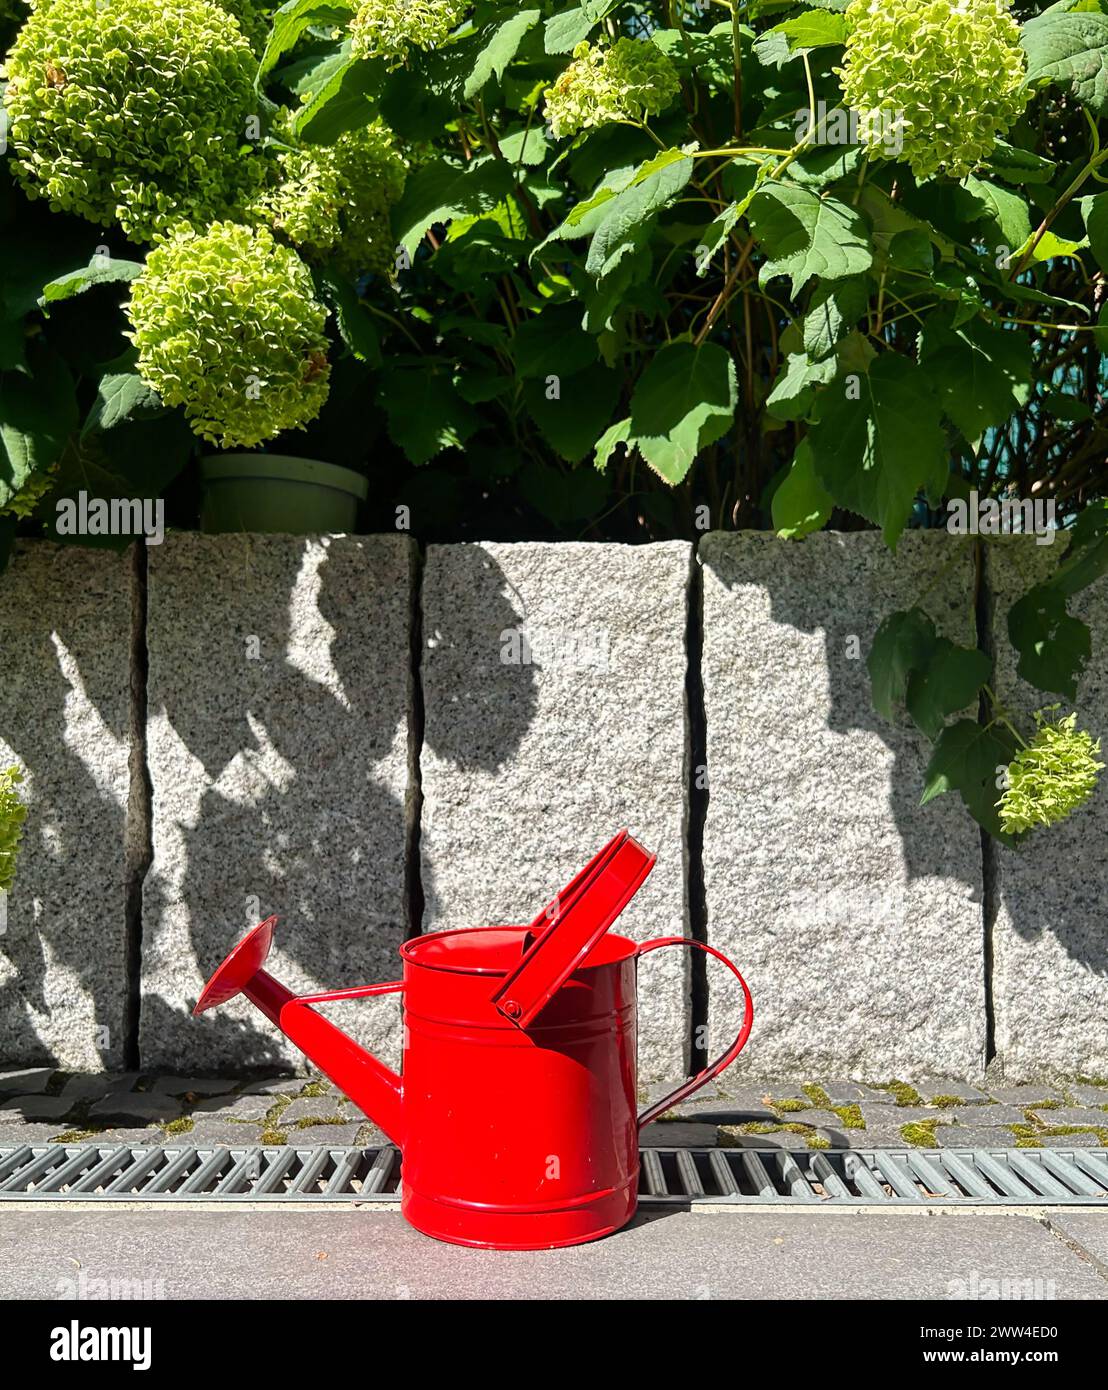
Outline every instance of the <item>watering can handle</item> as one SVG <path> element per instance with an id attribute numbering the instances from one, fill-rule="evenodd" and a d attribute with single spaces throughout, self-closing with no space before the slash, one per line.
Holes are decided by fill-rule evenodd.
<path id="1" fill-rule="evenodd" d="M 729 1048 L 695 1076 L 688 1079 L 667 1096 L 648 1107 L 638 1118 L 638 1125 L 640 1129 L 677 1103 L 690 1095 L 720 1073 L 735 1060 L 747 1042 L 753 1022 L 753 1003 L 750 991 L 743 977 L 735 965 L 717 949 L 695 939 L 679 937 L 666 937 L 652 940 L 641 945 L 636 953 L 639 957 L 659 948 L 678 945 L 699 949 L 723 962 L 738 979 L 744 998 L 744 1018 L 739 1034 Z"/>

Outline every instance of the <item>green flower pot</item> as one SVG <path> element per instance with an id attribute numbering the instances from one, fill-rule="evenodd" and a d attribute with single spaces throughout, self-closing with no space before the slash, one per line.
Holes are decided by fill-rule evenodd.
<path id="1" fill-rule="evenodd" d="M 201 458 L 201 474 L 204 488 L 200 529 L 207 533 L 246 532 L 304 535 L 353 532 L 356 527 L 358 506 L 368 495 L 368 479 L 343 467 L 319 461 L 259 453 L 232 453 Z"/>

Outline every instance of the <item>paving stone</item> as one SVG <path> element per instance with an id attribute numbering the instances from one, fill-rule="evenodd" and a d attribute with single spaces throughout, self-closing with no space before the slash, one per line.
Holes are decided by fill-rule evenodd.
<path id="1" fill-rule="evenodd" d="M 1014 1106 L 1021 1109 L 1033 1108 L 1036 1103 L 1046 1100 L 1053 1100 L 1064 1102 L 1063 1088 L 1054 1085 L 1033 1083 L 1019 1086 L 990 1086 L 989 1094 L 999 1103 Z"/>
<path id="2" fill-rule="evenodd" d="M 360 1124 L 355 1123 L 334 1125 L 322 1124 L 305 1127 L 291 1127 L 281 1126 L 287 1136 L 287 1143 L 295 1145 L 318 1145 L 332 1147 L 348 1147 L 356 1145 Z"/>
<path id="3" fill-rule="evenodd" d="M 860 1108 L 867 1127 L 872 1123 L 875 1127 L 888 1126 L 899 1126 L 909 1123 L 924 1123 L 933 1121 L 940 1125 L 949 1125 L 954 1123 L 954 1112 L 937 1108 L 920 1106 L 875 1106 L 862 1102 Z"/>
<path id="4" fill-rule="evenodd" d="M 850 1081 L 832 1080 L 815 1082 L 826 1092 L 831 1105 L 845 1105 L 858 1103 L 864 1101 L 870 1104 L 894 1103 L 893 1097 L 887 1092 L 881 1091 L 871 1086 Z"/>
<path id="5" fill-rule="evenodd" d="M 953 1097 L 966 1102 L 986 1102 L 992 1097 L 989 1092 L 961 1081 L 945 1078 L 926 1078 L 916 1083 L 916 1090 L 929 1102 L 936 1096 Z"/>
<path id="6" fill-rule="evenodd" d="M 841 1130 L 842 1135 L 848 1140 L 848 1146 L 853 1149 L 894 1149 L 910 1147 L 898 1127 L 873 1127 L 862 1131 L 854 1130 Z"/>
<path id="7" fill-rule="evenodd" d="M 1039 1139 L 1040 1145 L 1045 1148 L 1058 1149 L 1064 1150 L 1068 1148 L 1105 1148 L 1104 1142 L 1097 1134 L 1089 1132 L 1082 1132 L 1076 1134 L 1061 1136 L 1044 1136 Z"/>
<path id="8" fill-rule="evenodd" d="M 126 820 L 130 786 L 133 565 L 131 553 L 37 541 L 20 541 L 0 586 L 0 650 L 4 655 L 4 676 L 0 684 L 0 766 L 19 765 L 26 775 L 21 791 L 28 807 L 17 877 L 7 899 L 7 929 L 0 938 L 0 1056 L 11 1061 L 47 1063 L 80 1072 L 122 1066 L 128 992 L 126 895 L 136 847 L 134 822 L 130 846 Z"/>
<path id="9" fill-rule="evenodd" d="M 91 1122 L 113 1120 L 123 1123 L 170 1121 L 180 1115 L 182 1108 L 177 1098 L 159 1094 L 130 1092 L 114 1094 L 95 1101 L 89 1108 L 88 1117 Z"/>
<path id="10" fill-rule="evenodd" d="M 293 1125 L 302 1119 L 308 1118 L 328 1120 L 341 1117 L 342 1113 L 336 1097 L 314 1097 L 294 1100 L 280 1115 L 280 1125 L 285 1126 Z"/>
<path id="11" fill-rule="evenodd" d="M 1067 1083 L 1064 1088 L 1067 1096 L 1078 1105 L 1097 1108 L 1108 1107 L 1108 1087 L 1095 1086 L 1079 1083 Z"/>
<path id="12" fill-rule="evenodd" d="M 140 1055 L 150 1069 L 233 1075 L 242 1070 L 298 1070 L 306 1066 L 299 1050 L 244 997 L 196 1020 L 189 1014 L 204 981 L 250 925 L 275 912 L 281 919 L 267 969 L 295 994 L 396 978 L 398 947 L 409 933 L 404 895 L 413 803 L 409 795 L 413 545 L 407 536 L 307 537 L 176 533 L 150 552 L 148 597 L 148 764 L 151 777 L 154 859 L 144 883 Z M 401 1012 L 396 999 L 362 1001 L 321 1011 L 392 1066 L 399 1062 Z"/>
<path id="13" fill-rule="evenodd" d="M 941 1125 L 937 1131 L 937 1145 L 942 1148 L 959 1148 L 1010 1149 L 1016 1147 L 1016 1136 L 1009 1130 L 962 1126 L 945 1127 Z"/>
<path id="14" fill-rule="evenodd" d="M 686 644 L 691 554 L 686 542 L 658 544 L 483 544 L 428 547 L 422 590 L 425 741 L 420 754 L 423 800 L 420 842 L 426 908 L 423 931 L 530 921 L 611 835 L 625 825 L 659 858 L 650 876 L 618 921 L 617 930 L 636 939 L 688 933 L 685 832 L 687 795 Z M 639 971 L 639 1076 L 642 1083 L 683 1072 L 689 1025 L 689 951 L 675 948 L 650 956 Z"/>
<path id="15" fill-rule="evenodd" d="M 753 1122 L 776 1123 L 781 1122 L 778 1114 L 767 1106 L 718 1100 L 696 1108 L 685 1105 L 678 1106 L 670 1113 L 682 1120 L 695 1123 L 731 1124 L 736 1125 Z"/>
<path id="16" fill-rule="evenodd" d="M 83 1074 L 72 1076 L 67 1080 L 60 1093 L 61 1097 L 71 1102 L 96 1098 L 106 1095 L 131 1090 L 138 1079 L 140 1073 L 115 1073 Z"/>
<path id="17" fill-rule="evenodd" d="M 647 1147 L 716 1147 L 718 1140 L 717 1126 L 709 1124 L 694 1124 L 677 1121 L 667 1121 L 648 1124 L 640 1133 L 640 1145 Z"/>
<path id="18" fill-rule="evenodd" d="M 54 1068 L 39 1069 L 12 1070 L 0 1072 L 0 1097 L 12 1095 L 42 1093 L 54 1074 Z"/>
<path id="19" fill-rule="evenodd" d="M 109 1147 L 116 1145 L 129 1145 L 135 1147 L 158 1147 L 166 1143 L 166 1136 L 160 1128 L 154 1127 L 137 1128 L 121 1127 L 111 1127 L 99 1131 L 83 1142 Z"/>
<path id="20" fill-rule="evenodd" d="M 174 1142 L 183 1141 L 196 1146 L 251 1146 L 261 1143 L 262 1126 L 252 1123 L 239 1123 L 217 1117 L 202 1117 L 195 1120 L 193 1130 L 172 1137 Z"/>
<path id="21" fill-rule="evenodd" d="M 75 1109 L 74 1102 L 59 1096 L 28 1095 L 23 1097 L 12 1098 L 0 1104 L 0 1116 L 9 1112 L 17 1113 L 28 1119 L 41 1119 L 45 1120 L 64 1119 Z"/>
<path id="22" fill-rule="evenodd" d="M 168 1076 L 158 1078 L 150 1089 L 155 1092 L 184 1097 L 207 1097 L 230 1094 L 238 1084 L 231 1078 L 211 1078 Z"/>
<path id="23" fill-rule="evenodd" d="M 1108 829 L 1108 787 L 1103 776 L 1088 805 L 1049 830 L 1049 870 L 1045 873 L 1043 855 L 991 845 L 997 906 L 993 931 L 994 959 L 993 985 L 997 1058 L 1006 1078 L 1017 1083 L 1048 1072 L 1108 1077 L 1108 936 L 1104 921 L 1104 904 L 1108 897 L 1108 857 L 1089 849 L 1104 844 Z M 1034 727 L 1031 712 L 1052 700 L 1017 676 L 1017 657 L 1007 637 L 1007 617 L 1012 602 L 1058 566 L 1058 545 L 1038 547 L 1032 537 L 1011 536 L 989 545 L 986 568 L 997 696 L 1029 732 Z M 1066 701 L 1064 712 L 1077 711 L 1077 726 L 1097 734 L 1108 725 L 1108 642 L 1094 640 L 1092 655 L 1078 684 L 1077 701 Z M 1108 632 L 1108 582 L 1103 578 L 1072 598 L 1068 611 L 1099 635 Z"/>
<path id="24" fill-rule="evenodd" d="M 877 533 L 819 533 L 791 546 L 766 533 L 711 534 L 699 544 L 704 583 L 703 676 L 711 784 L 704 835 L 704 870 L 709 942 L 729 954 L 748 979 L 757 1012 L 755 1034 L 736 1066 L 738 1074 L 817 1077 L 822 1073 L 981 1078 L 985 1059 L 985 1002 L 980 831 L 956 797 L 943 797 L 922 808 L 918 797 L 933 744 L 907 726 L 882 721 L 873 708 L 865 655 L 883 617 L 920 599 L 947 637 L 974 643 L 972 556 L 958 556 L 944 532 L 907 532 L 893 557 Z M 708 969 L 710 1049 L 723 1045 L 737 1011 L 737 988 Z M 936 586 L 930 582 L 949 558 L 953 562 Z"/>
<path id="25" fill-rule="evenodd" d="M 49 1124 L 42 1122 L 22 1123 L 10 1117 L 10 1112 L 0 1109 L 0 1148 L 17 1148 L 26 1145 L 42 1145 L 50 1143 L 60 1131 L 57 1124 Z"/>
<path id="26" fill-rule="evenodd" d="M 843 1122 L 837 1114 L 831 1111 L 815 1108 L 810 1108 L 803 1111 L 795 1112 L 781 1112 L 781 1120 L 785 1123 L 795 1122 L 814 1127 L 820 1127 L 834 1129 L 843 1129 Z"/>
<path id="27" fill-rule="evenodd" d="M 950 1113 L 956 1117 L 958 1123 L 970 1127 L 988 1127 L 996 1125 L 1026 1124 L 1026 1117 L 1022 1109 L 1012 1106 L 996 1104 L 994 1105 L 968 1105 L 953 1108 Z"/>
<path id="28" fill-rule="evenodd" d="M 1108 1129 L 1108 1112 L 1095 1108 L 1062 1107 L 1057 1109 L 1049 1109 L 1033 1110 L 1032 1113 L 1045 1125 L 1049 1127 L 1060 1125 L 1090 1125 Z"/>
<path id="29" fill-rule="evenodd" d="M 366 1120 L 359 1127 L 355 1142 L 358 1146 L 377 1149 L 390 1146 L 394 1143 L 381 1129 L 370 1121 Z"/>
<path id="30" fill-rule="evenodd" d="M 246 1095 L 296 1095 L 303 1087 L 306 1080 L 302 1077 L 298 1077 L 286 1075 L 252 1081 L 239 1088 L 239 1094 Z"/>
<path id="31" fill-rule="evenodd" d="M 196 1119 L 203 1115 L 228 1120 L 238 1120 L 261 1123 L 275 1103 L 276 1097 L 259 1095 L 255 1096 L 218 1096 L 204 1099 L 189 1107 L 189 1113 Z"/>

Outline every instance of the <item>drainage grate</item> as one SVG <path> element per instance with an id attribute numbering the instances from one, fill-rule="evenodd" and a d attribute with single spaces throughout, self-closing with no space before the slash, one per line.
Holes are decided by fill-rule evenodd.
<path id="1" fill-rule="evenodd" d="M 926 1205 L 1108 1205 L 1108 1149 L 1040 1150 L 885 1150 L 679 1149 L 643 1149 L 639 1196 L 643 1205 L 806 1205 L 919 1207 Z M 397 1203 L 401 1168 L 397 1150 L 341 1147 L 140 1147 L 85 1144 L 0 1148 L 0 1201 L 251 1202 Z"/>

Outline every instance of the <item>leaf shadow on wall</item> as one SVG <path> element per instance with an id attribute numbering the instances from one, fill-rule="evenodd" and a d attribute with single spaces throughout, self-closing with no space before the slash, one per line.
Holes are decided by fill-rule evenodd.
<path id="1" fill-rule="evenodd" d="M 357 536 L 293 544 L 261 538 L 219 537 L 219 546 L 238 547 L 238 578 L 207 612 L 189 611 L 190 584 L 176 594 L 152 573 L 150 640 L 151 762 L 161 766 L 154 739 L 200 790 L 193 815 L 182 802 L 175 846 L 147 878 L 143 947 L 156 955 L 161 931 L 178 951 L 181 931 L 186 932 L 199 979 L 206 977 L 246 927 L 274 912 L 279 916 L 272 973 L 294 991 L 398 978 L 397 946 L 420 925 L 411 920 L 408 856 L 415 795 L 406 767 L 405 726 L 411 718 L 409 620 L 412 553 L 403 541 L 367 556 Z M 212 1070 L 286 1067 L 297 1056 L 245 1002 L 195 1019 L 153 993 L 142 1000 L 142 1063 Z M 535 706 L 531 684 L 504 670 L 517 693 L 509 720 L 449 748 L 468 767 L 493 765 L 509 756 L 527 729 Z M 396 1066 L 399 1012 L 395 998 L 325 1008 L 331 1019 Z M 514 619 L 506 600 L 501 614 L 489 611 L 487 589 L 476 577 L 459 590 L 463 626 L 470 598 L 497 634 Z M 204 672 L 176 686 L 173 671 Z M 190 541 L 198 560 L 214 542 Z M 154 796 L 172 799 L 172 789 L 155 783 Z M 240 655 L 257 638 L 257 661 Z M 473 565 L 488 563 L 473 549 Z M 225 637 L 212 630 L 229 623 Z"/>

